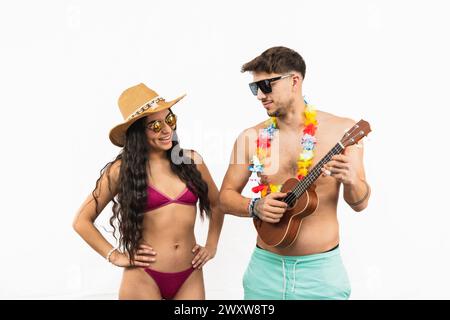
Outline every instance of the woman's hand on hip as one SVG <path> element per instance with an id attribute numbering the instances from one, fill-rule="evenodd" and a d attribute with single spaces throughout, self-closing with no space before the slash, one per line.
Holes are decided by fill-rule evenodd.
<path id="1" fill-rule="evenodd" d="M 127 254 L 116 251 L 113 252 L 110 259 L 113 264 L 120 267 L 131 267 L 129 266 L 138 267 L 148 267 L 156 261 L 156 253 L 150 245 L 140 244 L 138 248 L 134 257 L 134 261 L 130 265 L 129 257 Z"/>
<path id="2" fill-rule="evenodd" d="M 214 257 L 216 253 L 216 248 L 212 248 L 207 245 L 204 247 L 198 244 L 196 244 L 192 250 L 193 254 L 195 255 L 192 261 L 192 265 L 194 269 L 201 269 L 206 263 L 208 261 Z"/>

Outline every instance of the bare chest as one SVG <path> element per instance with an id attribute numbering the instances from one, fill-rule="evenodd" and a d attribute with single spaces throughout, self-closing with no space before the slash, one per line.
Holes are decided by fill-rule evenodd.
<path id="1" fill-rule="evenodd" d="M 301 141 L 303 135 L 300 130 L 298 133 L 292 132 L 278 132 L 273 138 L 268 156 L 265 160 L 264 167 L 264 171 L 261 176 L 265 183 L 282 184 L 286 179 L 290 178 L 297 177 L 298 165 L 299 157 L 303 150 L 303 147 Z M 323 130 L 318 129 L 315 136 L 317 142 L 313 151 L 314 155 L 311 166 L 308 168 L 311 169 L 336 145 L 340 138 L 336 132 L 326 132 Z"/>

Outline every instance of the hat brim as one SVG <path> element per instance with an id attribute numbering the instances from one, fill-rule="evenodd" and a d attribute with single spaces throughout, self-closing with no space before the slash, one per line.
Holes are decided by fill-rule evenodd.
<path id="1" fill-rule="evenodd" d="M 173 100 L 168 102 L 162 101 L 158 102 L 158 107 L 153 109 L 149 109 L 140 114 L 132 119 L 118 125 L 114 127 L 110 130 L 109 137 L 113 144 L 119 147 L 123 147 L 125 143 L 126 132 L 131 125 L 135 122 L 141 118 L 146 117 L 147 115 L 168 109 L 174 105 L 186 96 L 185 94 Z"/>

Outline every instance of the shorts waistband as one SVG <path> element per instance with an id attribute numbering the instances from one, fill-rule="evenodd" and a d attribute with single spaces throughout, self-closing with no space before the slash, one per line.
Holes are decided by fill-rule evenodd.
<path id="1" fill-rule="evenodd" d="M 295 262 L 299 261 L 300 262 L 310 262 L 315 261 L 320 262 L 318 261 L 341 255 L 340 254 L 340 250 L 339 245 L 329 251 L 321 253 L 307 255 L 297 256 L 290 256 L 280 255 L 266 250 L 259 247 L 255 247 L 253 254 L 260 258 L 267 260 L 278 261 L 283 260 L 287 262 L 290 261 Z"/>

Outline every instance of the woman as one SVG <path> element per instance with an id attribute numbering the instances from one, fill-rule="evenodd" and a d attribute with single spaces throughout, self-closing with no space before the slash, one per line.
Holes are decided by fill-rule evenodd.
<path id="1" fill-rule="evenodd" d="M 142 83 L 124 91 L 117 102 L 125 121 L 112 129 L 109 136 L 112 143 L 123 148 L 117 158 L 104 167 L 93 191 L 84 202 L 77 214 L 73 224 L 74 229 L 91 247 L 113 264 L 124 269 L 119 295 L 119 299 L 205 299 L 205 294 L 202 269 L 206 262 L 214 257 L 223 221 L 223 213 L 218 206 L 218 190 L 206 166 L 197 152 L 180 149 L 176 137 L 176 118 L 170 108 L 185 96 L 167 102 Z M 113 213 L 110 222 L 115 231 L 119 230 L 119 246 L 122 250 L 112 246 L 102 235 L 94 225 L 95 219 L 112 199 Z M 202 220 L 205 212 L 210 219 L 208 237 L 204 247 L 196 243 L 194 231 L 198 202 Z"/>

